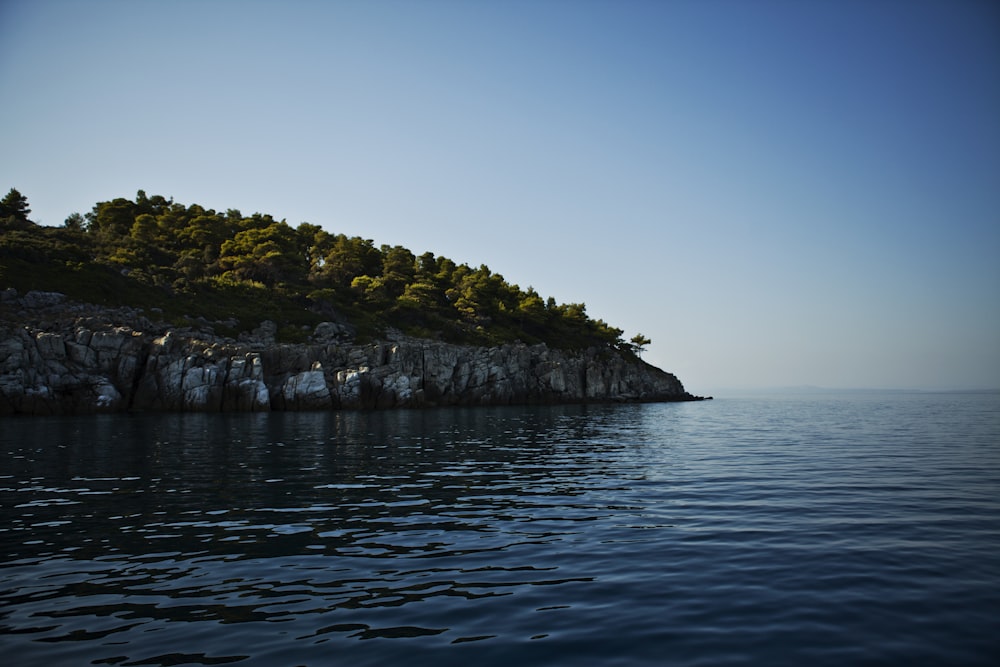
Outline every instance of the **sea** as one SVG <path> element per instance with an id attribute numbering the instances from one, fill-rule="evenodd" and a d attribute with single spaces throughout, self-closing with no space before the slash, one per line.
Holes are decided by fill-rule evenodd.
<path id="1" fill-rule="evenodd" d="M 146 665 L 650 665 L 1000 665 L 1000 393 L 812 392 L 723 396 L 694 403 L 460 408 L 418 410 L 249 414 L 133 414 L 74 417 L 10 417 L 0 420 L 0 661 L 15 666 Z"/>

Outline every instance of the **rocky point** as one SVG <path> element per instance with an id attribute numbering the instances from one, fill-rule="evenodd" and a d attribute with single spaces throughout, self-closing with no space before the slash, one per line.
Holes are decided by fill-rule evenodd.
<path id="1" fill-rule="evenodd" d="M 458 345 L 389 333 L 384 340 L 363 344 L 353 342 L 349 326 L 324 321 L 313 330 L 308 344 L 282 344 L 275 341 L 276 326 L 268 321 L 241 339 L 223 338 L 206 329 L 179 328 L 156 322 L 135 309 L 110 309 L 68 302 L 61 294 L 33 292 L 21 296 L 12 290 L 4 291 L 0 305 L 0 414 L 74 414 L 133 411 L 232 411 L 376 409 L 454 405 L 497 405 L 543 403 L 671 401 L 696 400 L 675 376 L 609 347 L 570 351 L 517 343 L 490 347 Z"/>

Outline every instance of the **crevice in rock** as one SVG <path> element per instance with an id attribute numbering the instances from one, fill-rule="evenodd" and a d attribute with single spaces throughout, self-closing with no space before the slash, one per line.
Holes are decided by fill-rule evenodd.
<path id="1" fill-rule="evenodd" d="M 131 386 L 127 396 L 126 405 L 126 411 L 134 411 L 136 398 L 140 385 L 145 375 L 149 360 L 151 350 L 151 346 L 149 340 L 143 340 L 137 360 L 137 365 L 131 382 Z"/>

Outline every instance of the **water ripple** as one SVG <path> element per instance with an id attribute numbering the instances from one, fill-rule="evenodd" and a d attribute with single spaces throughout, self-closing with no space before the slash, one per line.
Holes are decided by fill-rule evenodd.
<path id="1" fill-rule="evenodd" d="M 507 664 L 681 664 L 987 664 L 1000 648 L 993 632 L 1000 609 L 1000 529 L 998 415 L 996 400 L 945 413 L 904 401 L 896 405 L 723 401 L 703 404 L 238 416 L 146 416 L 6 421 L 3 438 L 0 591 L 0 631 L 21 665 L 324 664 L 333 656 L 353 665 L 420 662 Z M 25 442 L 53 442 L 58 448 L 28 447 Z"/>

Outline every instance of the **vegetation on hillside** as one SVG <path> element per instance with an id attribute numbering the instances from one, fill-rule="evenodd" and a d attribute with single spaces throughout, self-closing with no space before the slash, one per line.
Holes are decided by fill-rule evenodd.
<path id="1" fill-rule="evenodd" d="M 246 216 L 234 208 L 221 213 L 195 204 L 187 206 L 139 191 L 134 200 L 121 198 L 97 203 L 89 213 L 69 215 L 63 227 L 43 227 L 30 222 L 28 200 L 13 188 L 0 203 L 0 286 L 18 289 L 59 291 L 74 299 L 109 305 L 161 309 L 165 317 L 179 323 L 201 317 L 216 323 L 217 333 L 230 334 L 253 328 L 266 318 L 279 323 L 281 337 L 287 341 L 301 340 L 317 322 L 333 319 L 352 324 L 362 338 L 375 337 L 391 326 L 411 335 L 472 344 L 492 344 L 511 341 L 542 342 L 561 348 L 612 346 L 631 353 L 650 341 L 624 342 L 621 330 L 589 317 L 583 303 L 557 304 L 553 298 L 544 299 L 532 288 L 523 289 L 483 265 L 474 268 L 428 252 L 418 256 L 402 246 L 374 245 L 372 240 L 330 233 L 315 224 L 303 223 L 295 227 L 262 213 Z"/>

